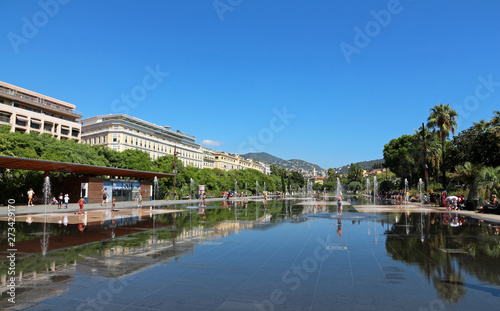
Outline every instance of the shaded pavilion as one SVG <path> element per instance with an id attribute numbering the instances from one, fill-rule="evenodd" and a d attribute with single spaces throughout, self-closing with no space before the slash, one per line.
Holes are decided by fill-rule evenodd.
<path id="1" fill-rule="evenodd" d="M 152 186 L 150 180 L 156 178 L 174 177 L 174 174 L 134 170 L 81 164 L 35 159 L 5 156 L 0 156 L 0 168 L 29 170 L 38 171 L 44 171 L 46 177 L 51 172 L 55 172 L 81 174 L 86 175 L 82 177 L 66 177 L 60 176 L 53 180 L 53 193 L 57 193 L 61 192 L 69 194 L 72 202 L 76 202 L 81 197 L 85 197 L 88 203 L 96 203 L 102 200 L 103 192 L 104 188 L 108 194 L 108 202 L 112 197 L 116 197 L 117 201 L 124 201 L 133 200 L 137 197 L 139 193 L 143 195 L 143 199 L 147 200 L 151 199 Z M 98 176 L 109 176 L 109 178 L 97 177 Z M 135 179 L 118 179 L 126 177 Z"/>

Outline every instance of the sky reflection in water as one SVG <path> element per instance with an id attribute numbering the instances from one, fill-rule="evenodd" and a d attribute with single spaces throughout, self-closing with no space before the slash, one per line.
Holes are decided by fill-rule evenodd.
<path id="1" fill-rule="evenodd" d="M 180 308 L 191 309 L 247 310 L 294 308 L 328 309 L 333 304 L 342 309 L 418 310 L 423 307 L 431 310 L 495 308 L 500 291 L 500 251 L 499 226 L 453 213 L 408 213 L 403 210 L 398 213 L 359 213 L 349 205 L 339 214 L 335 202 L 307 202 L 302 206 L 291 200 L 270 201 L 266 206 L 262 201 L 215 204 L 204 209 L 192 207 L 181 213 L 169 214 L 127 213 L 106 214 L 100 222 L 87 223 L 82 232 L 80 224 L 47 224 L 37 223 L 18 223 L 18 248 L 31 251 L 18 254 L 17 272 L 23 271 L 23 283 L 16 296 L 20 305 L 38 307 L 64 305 L 85 309 L 141 307 L 156 309 Z M 47 254 L 42 257 L 42 242 L 48 240 Z M 7 236 L 3 235 L 1 243 L 6 250 Z M 10 307 L 3 293 L 1 303 Z M 90 307 L 89 297 L 96 305 Z M 3 233 L 7 223 L 1 223 Z M 2 275 L 6 273 L 4 260 Z"/>

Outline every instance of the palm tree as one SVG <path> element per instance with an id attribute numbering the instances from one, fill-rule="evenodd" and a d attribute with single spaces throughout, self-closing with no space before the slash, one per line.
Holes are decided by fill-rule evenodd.
<path id="1" fill-rule="evenodd" d="M 458 115 L 456 111 L 449 106 L 449 104 L 444 105 L 440 103 L 441 104 L 430 109 L 431 112 L 429 117 L 427 126 L 436 130 L 441 141 L 442 147 L 442 169 L 443 187 L 446 187 L 445 150 L 445 141 L 449 136 L 450 131 L 454 136 L 457 125 L 456 119 L 458 119 Z"/>
<path id="2" fill-rule="evenodd" d="M 480 185 L 484 186 L 487 195 L 494 194 L 499 195 L 500 189 L 500 166 L 499 166 L 495 168 L 493 167 L 486 167 L 481 170 L 480 175 Z"/>
<path id="3" fill-rule="evenodd" d="M 469 190 L 469 195 L 468 193 L 467 199 L 471 200 L 476 198 L 476 196 L 479 180 L 479 176 L 483 165 L 474 165 L 469 162 L 465 162 L 464 165 L 459 165 L 455 167 L 455 172 L 453 175 L 456 180 L 460 182 L 464 182 Z"/>
<path id="4" fill-rule="evenodd" d="M 488 125 L 492 128 L 498 128 L 500 125 L 500 111 L 496 110 L 495 109 L 493 118 L 488 122 Z"/>
<path id="5" fill-rule="evenodd" d="M 481 120 L 478 122 L 473 122 L 473 124 L 476 128 L 482 132 L 484 132 L 489 129 L 490 125 L 490 122 L 486 122 L 485 120 Z"/>
<path id="6" fill-rule="evenodd" d="M 416 149 L 412 150 L 412 155 L 417 159 L 416 163 L 418 167 L 424 167 L 426 170 L 426 166 L 430 163 L 433 168 L 439 167 L 439 164 L 441 156 L 441 149 L 438 142 L 435 132 L 431 132 L 427 127 L 421 128 L 414 133 Z M 428 183 L 427 175 L 425 178 L 425 191 L 427 191 Z M 421 156 L 423 153 L 423 157 Z"/>

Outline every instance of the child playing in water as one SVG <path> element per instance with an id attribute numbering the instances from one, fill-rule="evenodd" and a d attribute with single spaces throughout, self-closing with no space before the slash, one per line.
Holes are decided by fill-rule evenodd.
<path id="1" fill-rule="evenodd" d="M 82 214 L 84 212 L 83 210 L 83 206 L 85 202 L 85 200 L 82 196 L 78 202 L 80 208 L 78 212 L 78 214 Z"/>

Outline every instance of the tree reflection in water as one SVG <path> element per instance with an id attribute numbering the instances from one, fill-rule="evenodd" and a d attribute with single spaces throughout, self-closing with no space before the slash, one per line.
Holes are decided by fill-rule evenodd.
<path id="1" fill-rule="evenodd" d="M 493 285 L 500 285 L 500 247 L 499 226 L 495 224 L 450 213 L 429 213 L 422 217 L 421 213 L 413 213 L 395 218 L 399 220 L 387 231 L 386 249 L 393 259 L 418 266 L 420 271 L 425 274 L 428 281 L 432 281 L 440 298 L 449 303 L 457 302 L 465 296 L 467 287 L 482 290 L 497 295 L 499 291 L 494 291 L 490 288 L 481 288 L 465 282 L 466 274 Z"/>

